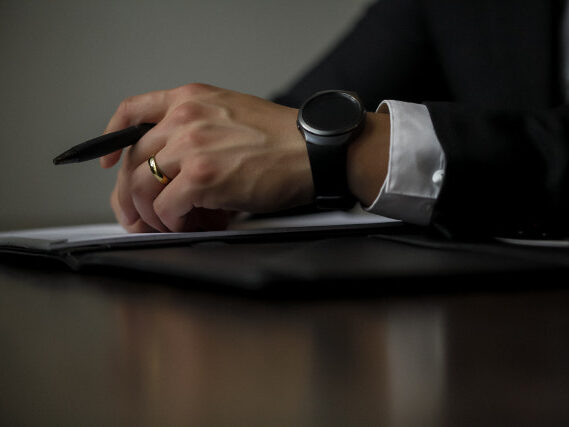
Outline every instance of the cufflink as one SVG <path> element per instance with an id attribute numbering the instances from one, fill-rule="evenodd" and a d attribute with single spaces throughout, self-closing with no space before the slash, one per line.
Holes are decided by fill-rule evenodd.
<path id="1" fill-rule="evenodd" d="M 434 172 L 432 176 L 432 182 L 437 185 L 441 185 L 444 178 L 444 170 L 438 170 Z"/>

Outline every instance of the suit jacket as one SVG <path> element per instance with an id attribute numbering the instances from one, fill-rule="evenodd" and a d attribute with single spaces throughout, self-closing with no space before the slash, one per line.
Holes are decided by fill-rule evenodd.
<path id="1" fill-rule="evenodd" d="M 278 97 L 277 102 L 296 107 L 316 90 L 339 88 L 357 91 L 370 111 L 384 98 L 425 103 L 447 160 L 445 179 L 432 216 L 432 226 L 452 236 L 568 234 L 569 227 L 569 108 L 563 104 L 560 46 L 563 1 L 557 0 L 382 0 L 372 5 L 353 29 L 286 93 Z"/>

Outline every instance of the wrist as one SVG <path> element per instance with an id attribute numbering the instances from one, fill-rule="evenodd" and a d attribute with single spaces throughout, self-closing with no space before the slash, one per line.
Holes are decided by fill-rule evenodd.
<path id="1" fill-rule="evenodd" d="M 390 137 L 390 115 L 383 113 L 367 113 L 365 128 L 360 136 L 348 146 L 347 161 L 347 172 L 348 186 L 352 194 L 365 206 L 371 205 L 376 198 L 387 175 L 389 157 Z"/>
<path id="2" fill-rule="evenodd" d="M 350 209 L 355 204 L 355 199 L 349 189 L 347 177 L 347 154 L 349 145 L 355 141 L 362 133 L 366 118 L 365 108 L 356 93 L 342 90 L 326 90 L 314 94 L 303 103 L 299 110 L 297 122 L 297 126 L 305 140 L 310 164 L 315 195 L 315 205 L 321 209 Z"/>

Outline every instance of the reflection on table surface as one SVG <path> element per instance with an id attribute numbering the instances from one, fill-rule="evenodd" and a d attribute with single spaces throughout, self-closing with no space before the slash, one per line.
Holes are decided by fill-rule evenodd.
<path id="1" fill-rule="evenodd" d="M 364 425 L 408 426 L 536 424 L 541 425 L 568 425 L 569 409 L 569 292 L 557 290 L 495 294 L 392 296 L 343 300 L 274 301 L 192 292 L 149 281 L 145 283 L 49 270 L 32 272 L 0 264 L 0 425 L 278 425 L 297 426 Z"/>

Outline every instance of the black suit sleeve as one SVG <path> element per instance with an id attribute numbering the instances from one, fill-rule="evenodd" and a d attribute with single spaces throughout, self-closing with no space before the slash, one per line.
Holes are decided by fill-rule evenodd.
<path id="1" fill-rule="evenodd" d="M 420 102 L 426 99 L 436 100 L 445 99 L 448 92 L 443 83 L 443 74 L 436 61 L 437 56 L 429 42 L 428 29 L 423 21 L 424 17 L 419 4 L 414 0 L 382 0 L 370 6 L 362 17 L 352 28 L 322 59 L 288 90 L 275 98 L 276 102 L 293 107 L 298 107 L 304 100 L 317 91 L 329 89 L 339 89 L 355 91 L 360 95 L 368 111 L 374 111 L 383 99 L 394 99 L 413 102 Z"/>
<path id="2" fill-rule="evenodd" d="M 452 236 L 473 237 L 493 235 L 503 235 L 531 237 L 568 235 L 569 229 L 569 106 L 563 106 L 548 110 L 530 111 L 485 111 L 481 109 L 452 103 L 427 103 L 437 136 L 445 153 L 447 165 L 444 183 L 433 212 L 432 225 Z"/>
<path id="3" fill-rule="evenodd" d="M 486 105 L 489 101 L 471 90 L 463 90 L 461 75 L 476 79 L 464 65 L 463 55 L 470 53 L 463 48 L 479 41 L 470 33 L 445 31 L 444 47 L 452 50 L 453 55 L 445 57 L 433 38 L 433 32 L 439 20 L 451 20 L 457 18 L 448 11 L 459 13 L 470 22 L 469 11 L 484 12 L 475 1 L 467 3 L 473 7 L 462 10 L 460 2 L 448 2 L 444 8 L 434 1 L 428 4 L 432 13 L 426 14 L 423 5 L 428 3 L 415 0 L 385 0 L 376 2 L 348 34 L 315 66 L 287 92 L 276 98 L 277 102 L 296 107 L 315 91 L 327 89 L 344 89 L 359 92 L 368 110 L 373 110 L 384 98 L 420 103 L 427 99 L 434 102 L 426 102 L 439 140 L 446 155 L 447 167 L 444 183 L 433 212 L 432 223 L 436 228 L 453 237 L 477 237 L 499 235 L 518 235 L 569 234 L 569 107 L 531 111 L 492 111 L 468 105 Z M 521 105 L 515 99 L 499 99 L 494 105 Z M 441 103 L 440 100 L 453 100 L 459 103 Z M 448 9 L 449 3 L 457 6 Z"/>

